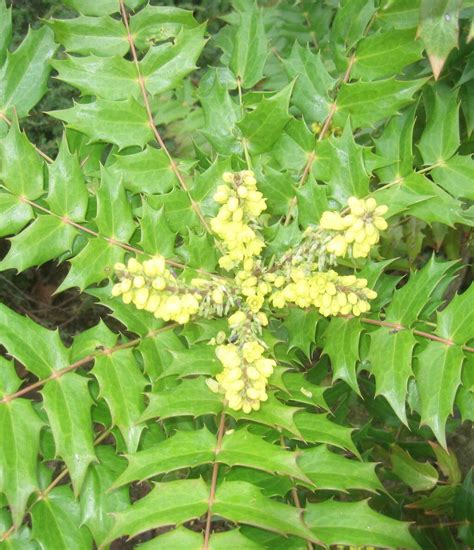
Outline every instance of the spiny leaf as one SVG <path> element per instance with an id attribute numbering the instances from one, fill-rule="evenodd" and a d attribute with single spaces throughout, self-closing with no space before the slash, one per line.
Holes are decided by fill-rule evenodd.
<path id="1" fill-rule="evenodd" d="M 370 82 L 358 82 L 350 84 L 343 84 L 336 100 L 337 110 L 335 122 L 339 124 L 349 115 L 354 127 L 370 127 L 380 120 L 394 114 L 397 110 L 413 101 L 413 94 L 427 81 L 424 79 L 405 81 L 389 79 Z"/>
<path id="2" fill-rule="evenodd" d="M 170 38 L 178 35 L 181 29 L 195 28 L 198 25 L 191 11 L 178 8 L 171 6 L 153 6 L 148 4 L 138 13 L 132 16 L 130 20 L 130 27 L 136 44 L 138 48 L 145 49 L 157 42 L 162 42 Z"/>
<path id="3" fill-rule="evenodd" d="M 72 371 L 60 377 L 47 383 L 42 390 L 44 403 L 55 442 L 56 454 L 63 459 L 68 468 L 76 496 L 80 492 L 88 466 L 92 462 L 96 460 L 93 441 L 91 414 L 92 399 L 88 390 L 88 380 Z"/>
<path id="4" fill-rule="evenodd" d="M 215 348 L 207 345 L 207 343 L 201 345 L 195 344 L 192 348 L 183 350 L 169 350 L 170 355 L 170 359 L 163 372 L 162 377 L 173 375 L 181 377 L 204 374 L 205 375 L 215 375 L 222 371 L 222 365 L 218 360 L 215 353 Z"/>
<path id="5" fill-rule="evenodd" d="M 412 367 L 413 351 L 416 341 L 411 331 L 404 331 L 393 333 L 387 327 L 381 327 L 370 334 L 370 348 L 368 358 L 371 363 L 371 371 L 376 381 L 376 395 L 383 395 L 390 404 L 402 422 L 407 426 L 407 420 L 405 408 L 405 403 L 408 381 L 413 375 Z"/>
<path id="6" fill-rule="evenodd" d="M 13 121 L 7 136 L 0 141 L 0 158 L 2 159 L 0 171 L 0 178 L 7 189 L 17 196 L 24 196 L 32 200 L 39 198 L 43 193 L 43 162 L 24 133 L 20 132 L 19 126 L 17 121 Z"/>
<path id="7" fill-rule="evenodd" d="M 60 216 L 64 216 L 76 222 L 83 221 L 87 210 L 88 198 L 87 190 L 84 178 L 78 158 L 76 154 L 71 154 L 65 134 L 61 142 L 58 155 L 53 163 L 48 165 L 49 181 L 49 191 L 46 199 L 49 206 L 54 213 Z"/>
<path id="8" fill-rule="evenodd" d="M 303 471 L 312 481 L 318 489 L 326 489 L 342 491 L 346 491 L 350 489 L 359 489 L 374 492 L 385 490 L 384 489 L 375 472 L 376 463 L 366 463 L 346 458 L 342 455 L 330 452 L 325 445 L 321 445 L 303 450 L 297 460 L 298 464 Z"/>
<path id="9" fill-rule="evenodd" d="M 313 542 L 317 542 L 315 538 L 304 524 L 298 509 L 262 496 L 261 491 L 252 484 L 238 481 L 224 481 L 217 490 L 212 510 L 216 514 L 236 523 L 242 523 L 252 525 L 282 534 L 291 534 Z"/>
<path id="10" fill-rule="evenodd" d="M 130 96 L 127 100 L 119 101 L 114 101 L 98 98 L 94 103 L 78 103 L 71 109 L 54 111 L 47 114 L 66 122 L 69 127 L 85 134 L 93 141 L 103 141 L 116 144 L 121 149 L 130 146 L 136 145 L 142 148 L 152 139 L 152 132 L 149 125 L 145 108 Z"/>
<path id="11" fill-rule="evenodd" d="M 338 502 L 329 500 L 324 502 L 315 504 L 308 504 L 304 516 L 305 522 L 310 528 L 317 539 L 328 545 L 332 544 L 374 546 L 394 548 L 419 549 L 418 545 L 409 533 L 408 524 L 393 519 L 373 511 L 366 501 L 356 502 Z"/>
<path id="12" fill-rule="evenodd" d="M 114 481 L 114 488 L 137 480 L 144 480 L 157 475 L 179 469 L 193 467 L 212 462 L 214 458 L 214 450 L 216 446 L 216 436 L 205 428 L 193 431 L 179 431 L 174 435 L 152 447 L 126 456 L 128 463 L 126 470 Z"/>
<path id="13" fill-rule="evenodd" d="M 244 88 L 251 88 L 263 78 L 263 70 L 267 55 L 267 40 L 265 34 L 265 30 L 262 13 L 255 2 L 253 1 L 237 6 L 239 19 L 237 28 L 233 29 L 232 40 L 232 51 L 229 63 L 229 66 L 239 80 L 240 79 Z"/>
<path id="14" fill-rule="evenodd" d="M 7 8 L 7 6 L 3 0 L 0 4 L 0 67 L 3 63 L 7 53 L 7 49 L 10 43 L 12 35 L 12 8 Z"/>
<path id="15" fill-rule="evenodd" d="M 83 95 L 92 95 L 111 100 L 124 100 L 132 96 L 137 97 L 140 93 L 140 88 L 137 79 L 136 69 L 133 63 L 124 59 L 120 56 L 106 57 L 99 57 L 94 55 L 85 57 L 73 56 L 68 56 L 64 59 L 51 61 L 52 67 L 58 71 L 57 78 L 79 89 Z"/>
<path id="16" fill-rule="evenodd" d="M 402 325 L 410 326 L 418 317 L 434 290 L 447 275 L 449 271 L 457 262 L 436 262 L 434 255 L 421 270 L 411 275 L 407 283 L 400 289 L 396 291 L 390 304 L 386 311 L 386 319 L 391 322 L 398 323 Z"/>
<path id="17" fill-rule="evenodd" d="M 342 426 L 328 420 L 327 414 L 318 414 L 303 412 L 295 415 L 295 422 L 302 435 L 303 441 L 323 443 L 345 449 L 350 450 L 354 455 L 359 456 L 358 451 L 352 440 L 351 436 L 353 429 Z"/>
<path id="18" fill-rule="evenodd" d="M 119 428 L 125 441 L 128 452 L 136 451 L 144 425 L 137 424 L 138 419 L 145 408 L 143 394 L 147 381 L 139 369 L 132 351 L 126 349 L 97 357 L 92 374 L 98 379 L 100 390 L 100 395 L 107 403 L 111 413 L 113 424 Z"/>
<path id="19" fill-rule="evenodd" d="M 324 339 L 325 343 L 323 349 L 324 353 L 328 355 L 330 359 L 333 372 L 333 381 L 340 379 L 345 381 L 354 391 L 360 395 L 360 391 L 357 380 L 356 366 L 359 359 L 359 343 L 363 328 L 358 318 L 353 319 L 333 318 L 330 323 L 324 334 Z M 344 354 L 340 353 L 341 348 L 344 349 Z"/>
<path id="20" fill-rule="evenodd" d="M 109 172 L 114 174 L 118 179 L 123 178 L 123 184 L 126 189 L 135 193 L 145 193 L 150 194 L 161 193 L 165 193 L 169 191 L 178 184 L 175 174 L 172 172 L 169 159 L 163 150 L 159 150 L 147 145 L 143 151 L 137 153 L 122 155 L 117 154 L 113 156 L 113 162 L 107 166 Z"/>
<path id="21" fill-rule="evenodd" d="M 283 386 L 286 392 L 282 394 L 282 397 L 294 401 L 307 404 L 329 410 L 329 408 L 324 397 L 324 393 L 328 388 L 324 386 L 317 385 L 309 382 L 303 374 L 298 372 L 285 372 L 282 377 Z"/>
<path id="22" fill-rule="evenodd" d="M 19 525 L 22 520 L 29 497 L 38 487 L 37 470 L 37 463 L 39 450 L 40 434 L 43 424 L 33 408 L 32 403 L 24 399 L 17 399 L 11 402 L 0 404 L 0 432 L 2 436 L 2 444 L 0 448 L 0 494 L 5 495 L 11 510 L 14 523 Z M 2 359 L 0 366 L 3 372 L 9 364 L 14 373 L 13 365 Z M 13 391 L 5 387 L 8 392 Z"/>
<path id="23" fill-rule="evenodd" d="M 415 33 L 413 29 L 407 30 L 391 30 L 374 34 L 361 40 L 357 47 L 355 61 L 351 73 L 354 78 L 369 79 L 373 79 L 398 74 L 405 67 L 421 59 L 423 47 L 421 43 L 415 40 Z"/>
<path id="24" fill-rule="evenodd" d="M 90 532 L 85 526 L 81 526 L 79 505 L 68 486 L 55 487 L 46 497 L 37 501 L 31 510 L 32 526 L 32 537 L 44 548 L 54 548 L 58 550 L 90 550 L 93 544 Z"/>
<path id="25" fill-rule="evenodd" d="M 438 85 L 432 88 L 427 88 L 425 93 L 427 116 L 427 121 L 418 146 L 426 165 L 435 164 L 445 161 L 452 157 L 457 150 L 460 144 L 459 129 L 459 106 L 456 94 L 450 89 Z"/>
<path id="26" fill-rule="evenodd" d="M 449 193 L 456 198 L 465 198 L 470 200 L 474 200 L 474 186 L 471 184 L 474 179 L 474 160 L 469 156 L 464 156 L 456 155 L 445 162 L 433 169 L 431 173 L 436 184 L 440 186 Z"/>
<path id="27" fill-rule="evenodd" d="M 97 17 L 82 16 L 72 19 L 66 19 L 62 20 L 56 19 L 50 20 L 48 23 L 54 31 L 56 41 L 62 44 L 67 51 L 85 55 L 92 54 L 105 57 L 117 55 L 123 56 L 129 51 L 129 45 L 125 29 L 121 22 L 110 17 L 105 16 Z"/>
<path id="28" fill-rule="evenodd" d="M 30 205 L 20 200 L 18 197 L 7 192 L 8 193 L 0 193 L 0 236 L 19 233 L 23 228 L 34 216 L 32 208 Z"/>
<path id="29" fill-rule="evenodd" d="M 73 242 L 77 234 L 77 230 L 60 219 L 51 216 L 41 215 L 30 225 L 23 231 L 11 239 L 11 246 L 6 256 L 0 263 L 0 270 L 15 269 L 19 272 L 23 271 L 29 267 L 43 264 L 49 260 L 57 258 L 66 252 L 71 250 Z"/>
<path id="30" fill-rule="evenodd" d="M 203 542 L 203 537 L 201 533 L 198 533 L 190 529 L 181 526 L 159 535 L 143 544 L 139 544 L 136 548 L 139 550 L 164 550 L 172 548 L 175 550 L 201 550 Z M 215 548 L 211 545 L 209 545 L 210 550 Z"/>
<path id="31" fill-rule="evenodd" d="M 208 506 L 209 490 L 205 482 L 201 479 L 192 479 L 188 480 L 180 480 L 163 483 L 157 483 L 150 493 L 122 512 L 116 513 L 114 526 L 101 546 L 125 535 L 134 536 L 142 532 L 170 525 L 181 524 L 192 519 L 197 518 L 206 512 Z"/>
<path id="32" fill-rule="evenodd" d="M 205 24 L 188 30 L 182 30 L 177 37 L 173 44 L 167 43 L 150 48 L 146 55 L 140 62 L 141 71 L 145 81 L 146 89 L 153 95 L 163 93 L 176 87 L 181 81 L 186 76 L 196 68 L 195 64 L 206 42 L 203 37 L 205 30 Z"/>
<path id="33" fill-rule="evenodd" d="M 461 371 L 464 358 L 462 350 L 459 346 L 449 346 L 440 342 L 430 341 L 424 350 L 417 355 L 418 367 L 415 371 L 416 377 L 416 382 L 420 400 L 421 423 L 429 426 L 442 446 L 446 449 L 445 423 L 447 418 L 452 412 L 457 389 L 461 383 Z"/>
<path id="34" fill-rule="evenodd" d="M 308 227 L 309 225 L 313 225 L 320 219 L 323 212 L 329 209 L 327 197 L 328 191 L 328 186 L 317 184 L 313 176 L 311 174 L 306 183 L 296 191 L 298 208 L 298 221 L 302 227 Z"/>
<path id="35" fill-rule="evenodd" d="M 310 349 L 315 340 L 317 324 L 320 318 L 319 314 L 313 310 L 304 310 L 297 308 L 288 310 L 288 315 L 282 325 L 287 330 L 289 335 L 288 342 L 288 349 L 299 348 L 308 358 L 310 355 Z"/>
<path id="36" fill-rule="evenodd" d="M 154 393 L 149 394 L 149 404 L 139 420 L 141 422 L 153 418 L 159 418 L 163 419 L 175 416 L 200 416 L 206 414 L 216 414 L 222 410 L 222 397 L 212 392 L 206 385 L 204 378 L 201 377 L 197 378 L 183 380 L 179 386 L 174 387 Z"/>
<path id="37" fill-rule="evenodd" d="M 395 444 L 391 451 L 390 457 L 392 464 L 392 471 L 415 492 L 418 491 L 426 491 L 432 489 L 438 481 L 438 474 L 435 468 L 427 462 L 422 463 L 413 459 L 410 454 Z"/>
<path id="38" fill-rule="evenodd" d="M 6 61 L 0 71 L 0 110 L 10 115 L 15 110 L 15 117 L 24 118 L 39 101 L 47 90 L 47 82 L 50 71 L 49 61 L 57 49 L 52 33 L 48 28 L 42 27 L 37 30 L 29 30 L 28 34 L 19 47 L 12 53 L 8 52 Z M 2 48 L 0 43 L 0 58 Z M 0 41 L 4 39 L 3 35 Z"/>
<path id="39" fill-rule="evenodd" d="M 291 176 L 288 172 L 281 173 L 268 166 L 266 169 L 265 176 L 259 184 L 259 188 L 264 195 L 266 199 L 267 208 L 270 213 L 274 215 L 286 215 L 292 200 L 295 195 L 294 182 Z"/>
<path id="40" fill-rule="evenodd" d="M 335 81 L 330 75 L 323 63 L 320 54 L 314 54 L 307 48 L 300 46 L 298 42 L 295 42 L 290 57 L 284 63 L 286 71 L 291 79 L 296 79 L 295 87 L 292 99 L 292 103 L 301 111 L 307 123 L 318 122 L 324 121 L 329 112 L 329 93 L 333 88 Z"/>
<path id="41" fill-rule="evenodd" d="M 99 3 L 94 0 L 63 0 L 65 4 L 71 6 L 84 15 L 93 16 L 109 15 L 119 10 L 118 0 L 103 0 Z"/>
<path id="42" fill-rule="evenodd" d="M 473 284 L 462 294 L 457 294 L 445 309 L 437 313 L 437 328 L 436 332 L 442 337 L 462 345 L 474 337 L 474 333 L 473 329 L 474 323 L 474 308 L 472 307 L 474 303 L 474 284 Z"/>
<path id="43" fill-rule="evenodd" d="M 120 512 L 130 507 L 130 500 L 128 488 L 123 488 L 109 491 L 111 484 L 125 467 L 125 461 L 116 455 L 115 448 L 109 445 L 98 445 L 97 452 L 99 463 L 90 466 L 83 485 L 80 496 L 81 514 L 81 525 L 85 524 L 92 533 L 96 543 L 100 545 L 114 525 L 114 521 L 111 512 Z"/>
<path id="44" fill-rule="evenodd" d="M 340 8 L 336 11 L 336 15 L 332 26 L 331 33 L 336 43 L 343 43 L 347 48 L 351 48 L 362 36 L 371 17 L 375 10 L 375 8 L 373 0 L 344 0 Z"/>
<path id="45" fill-rule="evenodd" d="M 430 61 L 435 79 L 438 79 L 448 55 L 451 50 L 458 45 L 458 39 L 459 25 L 458 21 L 459 13 L 462 4 L 462 0 L 421 0 L 420 9 L 420 21 L 418 33 L 426 48 Z"/>
<path id="46" fill-rule="evenodd" d="M 18 314 L 4 305 L 0 303 L 0 343 L 6 347 L 8 353 L 22 363 L 26 369 L 41 379 L 46 378 L 54 372 L 68 366 L 69 352 L 62 342 L 57 331 L 50 331 L 26 317 Z"/>
<path id="47" fill-rule="evenodd" d="M 176 233 L 171 230 L 166 220 L 164 208 L 156 210 L 150 206 L 146 200 L 143 200 L 143 213 L 140 221 L 141 235 L 140 245 L 145 252 L 153 255 L 160 254 L 165 257 L 172 257 L 176 238 Z"/>
<path id="48" fill-rule="evenodd" d="M 251 152 L 255 154 L 259 154 L 270 150 L 272 146 L 278 138 L 280 133 L 291 118 L 288 112 L 289 101 L 293 88 L 293 83 L 291 83 L 269 99 L 263 98 L 262 100 L 252 112 L 246 114 L 244 118 L 238 123 L 244 137 L 248 141 Z"/>

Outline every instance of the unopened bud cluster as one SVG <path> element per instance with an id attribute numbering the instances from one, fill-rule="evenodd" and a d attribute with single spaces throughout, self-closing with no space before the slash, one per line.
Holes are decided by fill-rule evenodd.
<path id="1" fill-rule="evenodd" d="M 212 219 L 210 223 L 212 231 L 221 239 L 224 245 L 225 253 L 219 260 L 219 266 L 228 271 L 233 269 L 240 263 L 247 259 L 258 256 L 264 247 L 264 242 L 258 231 L 258 217 L 266 208 L 266 204 L 262 194 L 257 189 L 254 173 L 250 171 L 243 171 L 235 173 L 227 172 L 223 174 L 224 184 L 219 185 L 213 199 L 222 205 L 216 217 Z"/>
<path id="2" fill-rule="evenodd" d="M 299 244 L 285 253 L 282 257 L 266 265 L 260 256 L 265 244 L 260 232 L 259 217 L 266 208 L 265 198 L 258 190 L 254 173 L 250 171 L 223 174 L 224 183 L 218 186 L 214 199 L 220 206 L 218 215 L 210 221 L 210 228 L 222 242 L 224 254 L 219 261 L 220 267 L 227 271 L 235 270 L 233 279 L 215 276 L 192 279 L 190 283 L 180 280 L 166 266 L 165 258 L 159 256 L 141 263 L 132 257 L 127 264 L 116 264 L 115 269 L 119 281 L 113 286 L 112 295 L 121 297 L 124 303 L 152 312 L 157 318 L 184 324 L 194 317 L 228 316 L 229 335 L 221 331 L 208 343 L 216 346 L 216 354 L 224 369 L 215 378 L 206 380 L 210 390 L 224 394 L 227 405 L 232 409 L 248 413 L 259 408 L 268 399 L 267 385 L 277 363 L 269 355 L 262 336 L 263 327 L 267 326 L 269 321 L 264 309 L 279 309 L 289 306 L 304 308 L 315 307 L 322 316 L 351 315 L 358 316 L 370 310 L 369 301 L 377 296 L 376 292 L 367 287 L 367 280 L 353 275 L 341 275 L 331 268 L 343 257 L 362 258 L 368 256 L 372 246 L 379 242 L 380 232 L 388 226 L 383 217 L 387 210 L 387 206 L 378 206 L 373 198 L 365 199 L 349 198 L 347 212 L 324 212 L 319 225 L 308 228 Z"/>

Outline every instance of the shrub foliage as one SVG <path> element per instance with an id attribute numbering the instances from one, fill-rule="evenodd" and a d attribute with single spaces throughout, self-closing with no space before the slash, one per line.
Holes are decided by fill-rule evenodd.
<path id="1" fill-rule="evenodd" d="M 12 9 L 0 0 L 0 236 L 9 236 L 9 248 L 0 263 L 0 269 L 21 272 L 48 262 L 68 262 L 68 273 L 55 292 L 78 288 L 109 311 L 96 326 L 78 331 L 72 341 L 9 306 L 0 304 L 0 456 L 0 548 L 43 550 L 109 548 L 114 540 L 142 549 L 314 548 L 333 545 L 365 545 L 395 548 L 454 548 L 474 544 L 474 490 L 470 473 L 464 477 L 447 442 L 460 423 L 474 421 L 474 296 L 470 268 L 474 191 L 472 151 L 472 2 L 456 0 L 332 0 L 255 3 L 251 0 L 234 0 L 232 10 L 208 27 L 188 9 L 147 4 L 142 0 L 63 0 L 69 18 L 45 20 L 12 51 Z M 50 74 L 79 91 L 77 102 L 48 114 L 65 123 L 55 159 L 41 151 L 21 129 L 31 111 L 47 93 Z M 315 251 L 308 239 L 326 229 L 337 233 L 342 214 L 376 206 L 380 204 L 382 239 L 346 235 Z M 261 246 L 241 257 L 228 254 L 240 232 L 211 220 L 232 216 L 248 193 L 256 193 L 249 222 Z M 166 288 L 195 289 L 177 315 L 173 305 L 151 308 L 145 277 L 165 273 L 161 258 L 166 258 Z M 321 271 L 327 289 L 338 288 L 340 302 L 294 294 L 300 276 L 291 271 L 302 265 Z M 224 391 L 235 387 L 235 349 L 242 341 L 248 377 L 257 381 L 243 398 Z M 247 177 L 248 187 L 230 200 L 224 185 Z M 365 280 L 345 309 L 354 273 Z M 279 292 L 273 286 L 278 273 L 288 285 Z M 246 318 L 255 341 L 239 328 Z M 337 263 L 338 278 L 327 273 Z"/>

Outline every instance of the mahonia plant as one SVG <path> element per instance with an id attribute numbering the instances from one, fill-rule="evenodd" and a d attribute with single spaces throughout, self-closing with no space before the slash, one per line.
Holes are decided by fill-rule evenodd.
<path id="1" fill-rule="evenodd" d="M 189 550 L 363 548 L 462 548 L 474 546 L 473 523 L 474 320 L 473 247 L 474 162 L 472 158 L 472 2 L 465 0 L 305 0 L 277 2 L 258 0 L 201 0 L 194 11 L 156 0 L 70 0 L 21 3 L 0 0 L 0 545 L 0 550 L 84 550 L 120 548 Z M 24 14 L 44 9 L 23 37 Z"/>

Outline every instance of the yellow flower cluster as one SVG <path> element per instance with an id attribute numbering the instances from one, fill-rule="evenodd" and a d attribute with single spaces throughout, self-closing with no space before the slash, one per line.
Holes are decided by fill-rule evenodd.
<path id="1" fill-rule="evenodd" d="M 308 275 L 302 269 L 296 268 L 291 270 L 291 282 L 276 291 L 271 295 L 270 300 L 275 307 L 282 308 L 288 303 L 292 303 L 302 308 L 306 308 L 312 306 L 316 307 L 323 316 L 352 314 L 357 317 L 371 308 L 368 300 L 373 299 L 377 296 L 376 292 L 368 288 L 366 279 L 358 279 L 353 275 L 341 276 L 332 270 L 325 272 L 318 272 Z"/>
<path id="2" fill-rule="evenodd" d="M 267 380 L 273 372 L 276 361 L 263 357 L 264 347 L 256 340 L 250 340 L 240 345 L 230 343 L 216 347 L 216 355 L 224 367 L 223 371 L 216 376 L 216 380 L 208 379 L 208 385 L 212 391 L 224 393 L 229 407 L 234 410 L 242 409 L 245 414 L 260 408 L 260 403 L 269 399 L 266 392 Z"/>
<path id="3" fill-rule="evenodd" d="M 265 296 L 271 292 L 272 288 L 265 280 L 261 280 L 253 273 L 258 272 L 259 268 L 252 258 L 247 258 L 243 263 L 243 269 L 237 272 L 235 279 L 235 281 L 242 295 L 246 297 L 246 304 L 250 310 L 254 313 L 258 312 L 263 307 Z"/>
<path id="4" fill-rule="evenodd" d="M 348 253 L 355 258 L 362 258 L 367 257 L 372 246 L 379 241 L 381 231 L 387 229 L 387 222 L 382 216 L 387 212 L 388 207 L 384 205 L 377 206 L 375 199 L 371 198 L 365 200 L 351 197 L 347 200 L 350 212 L 345 215 L 331 211 L 324 212 L 320 221 L 320 228 L 332 232 L 332 237 L 326 245 L 326 251 L 338 257 L 343 257 Z"/>
<path id="5" fill-rule="evenodd" d="M 211 230 L 224 242 L 225 253 L 219 260 L 219 265 L 226 270 L 230 270 L 245 260 L 259 255 L 264 246 L 264 241 L 258 234 L 256 226 L 257 218 L 266 208 L 266 204 L 262 194 L 257 189 L 254 173 L 250 171 L 242 171 L 237 173 L 225 172 L 223 178 L 225 184 L 219 185 L 217 191 L 214 195 L 214 200 L 222 205 L 216 217 L 210 220 Z"/>
<path id="6" fill-rule="evenodd" d="M 122 263 L 115 264 L 114 268 L 119 280 L 112 288 L 112 296 L 121 296 L 125 304 L 133 303 L 137 309 L 143 309 L 153 313 L 155 317 L 167 321 L 171 320 L 181 324 L 187 323 L 192 315 L 196 314 L 199 310 L 202 297 L 199 292 L 192 292 L 181 286 L 170 271 L 166 268 L 165 260 L 161 255 L 140 263 L 135 258 L 131 258 L 126 265 Z"/>

